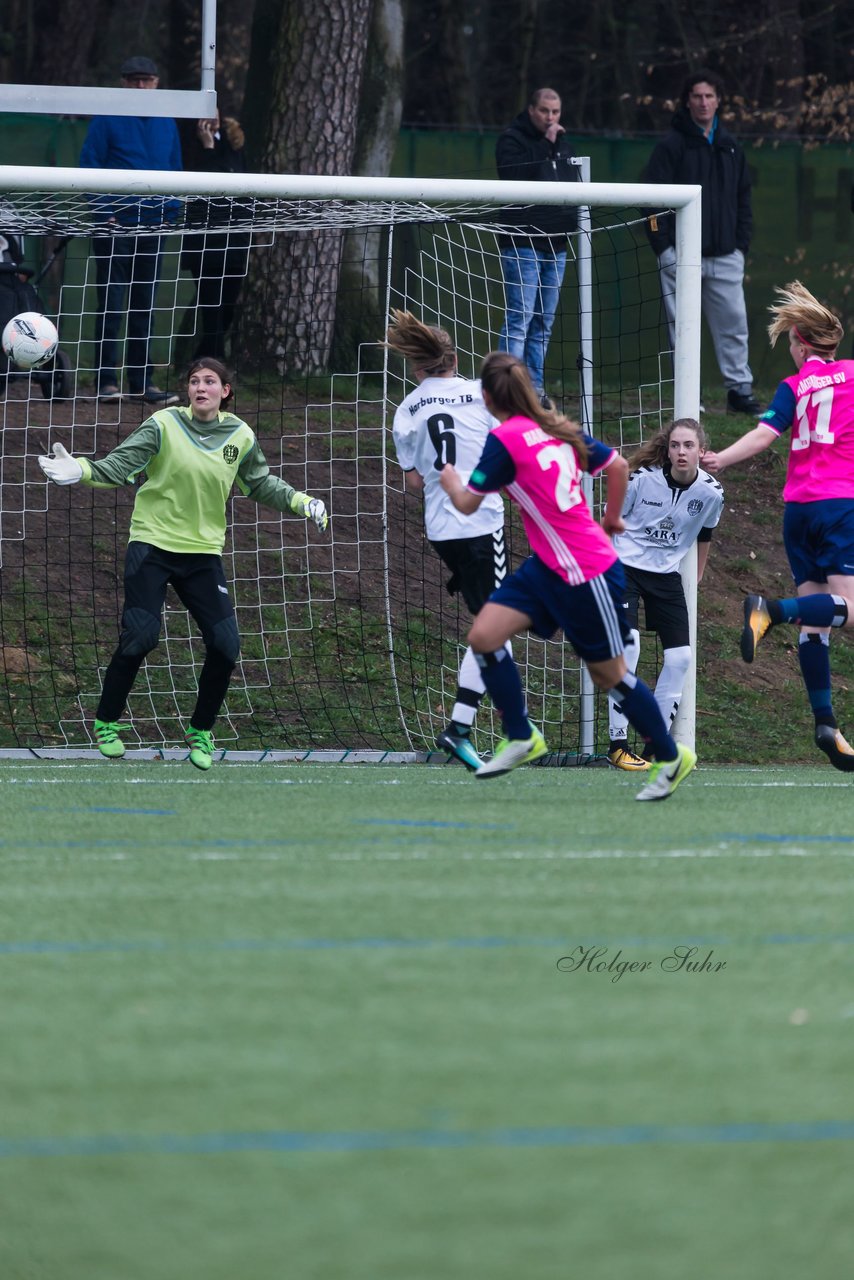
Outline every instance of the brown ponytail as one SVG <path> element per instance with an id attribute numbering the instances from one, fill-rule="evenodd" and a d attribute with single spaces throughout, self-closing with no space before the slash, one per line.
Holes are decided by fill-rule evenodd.
<path id="1" fill-rule="evenodd" d="M 387 329 L 385 346 L 403 356 L 415 370 L 429 376 L 442 376 L 456 371 L 457 357 L 450 335 L 443 329 L 426 325 L 408 311 L 392 309 L 392 322 Z"/>
<path id="2" fill-rule="evenodd" d="M 526 366 L 514 356 L 504 352 L 492 352 L 484 359 L 480 375 L 483 388 L 487 393 L 497 414 L 507 417 L 517 415 L 531 419 L 550 435 L 573 446 L 581 465 L 587 464 L 588 450 L 579 424 L 554 410 L 543 408 L 532 383 Z"/>

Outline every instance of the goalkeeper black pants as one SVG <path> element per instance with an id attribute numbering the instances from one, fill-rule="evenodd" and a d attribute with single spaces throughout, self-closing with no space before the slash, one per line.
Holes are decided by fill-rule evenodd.
<path id="1" fill-rule="evenodd" d="M 128 546 L 124 575 L 125 596 L 119 645 L 108 666 L 96 715 L 99 720 L 114 722 L 121 717 L 133 684 L 146 655 L 155 648 L 159 640 L 161 615 L 167 588 L 171 586 L 198 626 L 206 647 L 206 655 L 199 681 L 197 702 L 190 723 L 198 729 L 211 729 L 223 703 L 239 653 L 239 641 L 233 607 L 227 587 L 221 558 L 213 554 L 189 554 L 170 552 L 146 543 L 134 542 Z"/>

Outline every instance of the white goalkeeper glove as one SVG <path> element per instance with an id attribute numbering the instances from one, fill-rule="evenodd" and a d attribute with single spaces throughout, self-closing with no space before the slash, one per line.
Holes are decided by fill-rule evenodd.
<path id="1" fill-rule="evenodd" d="M 58 485 L 71 485 L 79 482 L 83 476 L 83 469 L 80 463 L 70 455 L 62 444 L 57 443 L 52 446 L 53 457 L 42 455 L 38 458 L 39 465 L 44 474 L 52 481 Z"/>
<path id="2" fill-rule="evenodd" d="M 321 499 L 313 498 L 304 493 L 296 492 L 291 501 L 291 508 L 296 514 L 301 514 L 306 518 L 312 520 L 320 531 L 325 531 L 328 524 L 328 514 L 324 503 Z"/>

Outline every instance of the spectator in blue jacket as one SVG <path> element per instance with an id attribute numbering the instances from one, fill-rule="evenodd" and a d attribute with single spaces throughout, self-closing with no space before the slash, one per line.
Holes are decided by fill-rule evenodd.
<path id="1" fill-rule="evenodd" d="M 126 396 L 156 407 L 177 403 L 180 397 L 161 390 L 154 384 L 150 348 L 155 294 L 161 268 L 164 226 L 177 220 L 180 202 L 161 197 L 116 196 L 97 196 L 92 199 L 95 216 L 109 234 L 93 236 L 92 244 L 96 268 L 97 318 L 95 328 L 96 375 L 98 399 L 115 402 L 123 398 L 119 368 L 119 334 L 123 315 L 127 312 Z M 182 167 L 180 140 L 175 121 L 166 117 L 104 116 L 92 118 L 81 152 L 80 164 L 83 168 L 180 171 Z M 147 57 L 133 56 L 121 65 L 121 87 L 152 90 L 159 87 L 158 66 Z M 123 231 L 150 225 L 153 234 L 125 234 Z"/>

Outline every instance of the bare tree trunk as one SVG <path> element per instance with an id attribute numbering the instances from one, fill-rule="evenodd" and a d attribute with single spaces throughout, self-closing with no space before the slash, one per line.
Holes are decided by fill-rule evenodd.
<path id="1" fill-rule="evenodd" d="M 216 25 L 216 86 L 220 114 L 240 118 L 248 63 L 253 4 L 229 5 L 219 1 Z M 165 65 L 167 83 L 171 88 L 198 89 L 200 80 L 202 14 L 199 0 L 168 0 L 168 61 Z M 190 127 L 195 130 L 195 121 Z"/>
<path id="2" fill-rule="evenodd" d="M 274 45 L 265 126 L 258 152 L 261 172 L 341 175 L 353 172 L 359 99 L 367 47 L 372 0 L 317 0 L 307 7 L 280 3 Z M 268 254 L 253 255 L 242 303 L 243 317 L 264 317 L 256 332 L 247 335 L 252 353 L 274 358 L 282 376 L 301 376 L 326 370 L 333 337 L 343 232 L 312 231 L 278 235 Z M 262 17 L 270 33 L 275 10 L 270 6 Z M 253 56 L 258 46 L 253 36 Z M 257 120 L 257 109 L 248 116 Z"/>
<path id="3" fill-rule="evenodd" d="M 519 53 L 516 105 L 517 112 L 524 110 L 528 104 L 531 92 L 540 86 L 531 83 L 531 66 L 535 43 L 539 10 L 539 0 L 524 0 L 521 9 L 521 34 Z"/>
<path id="4" fill-rule="evenodd" d="M 767 34 L 763 32 L 761 64 L 765 69 L 766 100 L 770 97 L 773 114 L 769 122 L 775 133 L 784 130 L 794 131 L 798 125 L 804 101 L 805 70 L 804 47 L 804 25 L 800 20 L 798 0 L 772 0 L 765 8 Z"/>
<path id="5" fill-rule="evenodd" d="M 0 48 L 0 83 L 33 83 L 53 85 L 75 85 L 91 83 L 89 70 L 97 37 L 105 24 L 111 9 L 110 0 L 93 0 L 88 4 L 56 3 L 49 0 L 9 0 L 3 9 Z"/>
<path id="6" fill-rule="evenodd" d="M 358 133 L 354 173 L 367 176 L 387 176 L 390 171 L 399 132 L 402 106 L 404 23 L 402 0 L 375 0 L 359 110 Z M 335 368 L 351 368 L 356 360 L 359 344 L 372 336 L 380 337 L 384 314 L 380 291 L 383 280 L 383 265 L 380 260 L 384 241 L 381 231 L 371 230 L 347 233 L 345 240 L 335 325 L 334 364 Z"/>

